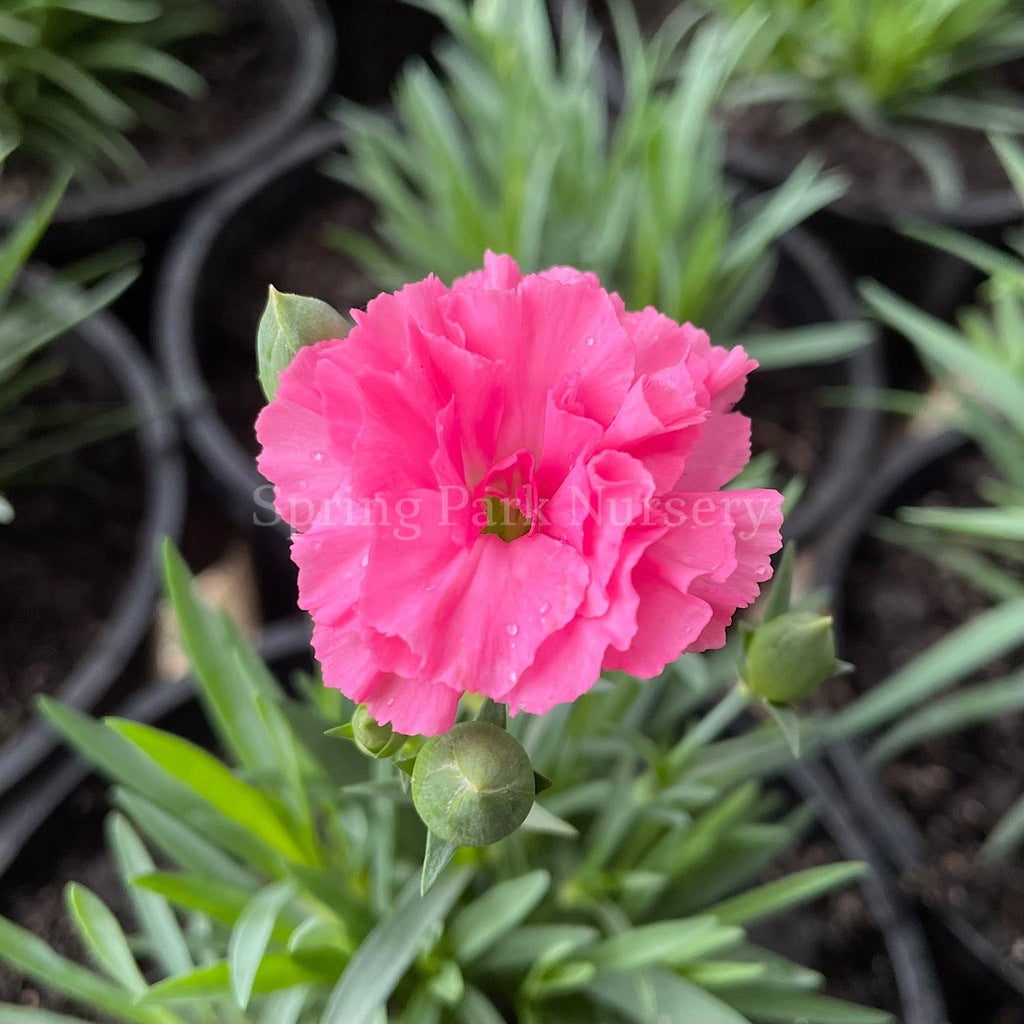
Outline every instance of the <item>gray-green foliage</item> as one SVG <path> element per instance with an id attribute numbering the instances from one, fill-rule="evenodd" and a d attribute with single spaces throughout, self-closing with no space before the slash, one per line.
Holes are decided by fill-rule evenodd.
<path id="1" fill-rule="evenodd" d="M 821 114 L 843 114 L 869 131 L 885 135 L 904 145 L 928 172 L 939 197 L 953 202 L 961 189 L 956 161 L 927 128 L 935 123 L 989 131 L 1024 132 L 1024 101 L 996 78 L 995 68 L 1024 56 L 1024 10 L 1017 0 L 701 0 L 703 5 L 730 22 L 757 14 L 766 19 L 767 30 L 749 52 L 745 69 L 755 77 L 742 88 L 743 98 L 756 103 L 774 100 L 784 102 L 789 123 L 800 123 Z"/>
<path id="2" fill-rule="evenodd" d="M 780 189 L 759 198 L 740 199 L 724 175 L 724 138 L 715 110 L 739 60 L 765 26 L 753 16 L 729 27 L 704 26 L 693 32 L 692 19 L 682 10 L 649 41 L 643 39 L 630 5 L 622 2 L 611 5 L 624 80 L 622 109 L 611 115 L 599 32 L 579 5 L 567 4 L 560 31 L 553 34 L 543 2 L 499 3 L 494 0 L 418 0 L 442 19 L 450 37 L 437 51 L 438 73 L 417 59 L 407 67 L 395 94 L 395 117 L 347 103 L 337 113 L 347 132 L 347 152 L 332 163 L 336 174 L 375 203 L 377 238 L 336 231 L 333 238 L 388 288 L 434 273 L 447 281 L 479 266 L 485 249 L 511 254 L 527 273 L 562 264 L 593 271 L 633 309 L 651 305 L 675 319 L 699 324 L 723 342 L 745 329 L 768 286 L 774 269 L 773 244 L 782 234 L 842 193 L 842 182 L 806 161 Z M 865 340 L 863 330 L 845 325 L 813 331 L 813 347 L 795 358 L 837 358 Z"/>
<path id="3" fill-rule="evenodd" d="M 987 276 L 978 293 L 978 303 L 960 311 L 955 327 L 937 320 L 874 282 L 864 283 L 862 293 L 872 311 L 912 343 L 943 397 L 930 400 L 897 393 L 888 399 L 895 406 L 959 428 L 977 442 L 996 474 L 981 484 L 986 506 L 972 509 L 912 508 L 900 510 L 899 520 L 914 529 L 894 533 L 948 560 L 984 592 L 996 599 L 1024 595 L 1019 575 L 1024 563 L 1024 447 L 1024 225 L 1007 233 L 1007 251 L 945 229 L 921 225 L 909 231 L 914 237 L 961 257 Z M 1024 203 L 1024 150 L 1003 138 L 993 140 Z M 936 535 L 946 542 L 935 547 Z"/>
<path id="4" fill-rule="evenodd" d="M 899 510 L 897 520 L 879 525 L 881 535 L 957 572 L 974 587 L 1024 622 L 1024 581 L 1024 341 L 1024 225 L 1008 232 L 1006 251 L 945 229 L 921 226 L 910 233 L 969 262 L 986 275 L 977 304 L 961 311 L 956 326 L 943 323 L 873 282 L 864 285 L 863 294 L 872 311 L 911 342 L 944 397 L 931 401 L 900 394 L 889 396 L 896 408 L 938 418 L 970 435 L 984 454 L 994 471 L 978 487 L 986 504 L 976 508 L 908 507 Z M 893 757 L 922 740 L 1024 708 L 1024 682 L 1019 674 L 959 691 L 895 729 L 877 745 L 874 754 L 880 760 Z M 991 855 L 1002 854 L 1024 843 L 1024 797 L 991 836 L 987 849 Z M 1024 204 L 1024 150 L 1001 137 L 993 141 Z"/>
<path id="5" fill-rule="evenodd" d="M 122 720 L 97 721 L 50 702 L 49 720 L 114 783 L 115 812 L 107 824 L 111 850 L 134 903 L 137 926 L 125 935 L 98 901 L 76 887 L 69 899 L 70 918 L 97 968 L 71 966 L 11 922 L 0 923 L 0 956 L 37 983 L 56 988 L 82 1007 L 137 1024 L 354 1024 L 358 1022 L 535 1022 L 712 1021 L 730 1024 L 762 1018 L 873 1024 L 887 1016 L 821 996 L 822 976 L 752 944 L 746 926 L 822 895 L 858 876 L 860 866 L 839 863 L 750 888 L 773 860 L 799 837 L 811 819 L 805 808 L 787 809 L 778 794 L 754 781 L 756 760 L 739 773 L 698 771 L 701 760 L 721 744 L 715 738 L 746 704 L 733 693 L 716 716 L 699 714 L 719 679 L 704 662 L 653 685 L 620 680 L 548 715 L 512 720 L 535 765 L 555 780 L 521 830 L 498 846 L 459 852 L 422 898 L 420 892 L 421 829 L 396 766 L 362 756 L 355 745 L 323 734 L 352 711 L 336 692 L 299 679 L 300 698 L 289 698 L 228 620 L 196 602 L 184 564 L 171 552 L 166 564 L 170 592 L 200 684 L 200 697 L 227 763 L 169 733 Z M 658 722 L 658 731 L 644 736 L 643 722 Z"/>
<path id="6" fill-rule="evenodd" d="M 48 344 L 109 303 L 126 288 L 135 275 L 135 269 L 125 265 L 124 252 L 110 252 L 103 258 L 89 260 L 46 279 L 39 287 L 27 291 L 19 285 L 26 264 L 62 196 L 67 181 L 57 181 L 36 207 L 0 243 L 0 522 L 9 521 L 15 512 L 2 492 L 46 459 L 123 428 L 123 416 L 94 418 L 66 404 L 62 409 L 30 410 L 24 400 L 60 372 L 56 363 L 34 359 Z"/>
<path id="7" fill-rule="evenodd" d="M 78 176 L 94 179 L 114 172 L 122 176 L 138 173 L 145 166 L 126 134 L 143 123 L 158 124 L 168 111 L 153 95 L 154 85 L 188 95 L 199 95 L 205 87 L 202 77 L 173 53 L 182 42 L 216 26 L 205 0 L 7 0 L 0 12 L 0 155 L 18 151 L 47 168 L 71 167 Z"/>

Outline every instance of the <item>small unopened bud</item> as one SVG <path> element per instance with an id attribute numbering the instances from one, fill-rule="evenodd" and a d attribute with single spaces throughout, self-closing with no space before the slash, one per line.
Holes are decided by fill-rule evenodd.
<path id="1" fill-rule="evenodd" d="M 747 645 L 741 677 L 748 690 L 772 704 L 784 705 L 808 696 L 822 683 L 843 667 L 836 659 L 832 618 L 811 612 L 794 611 L 785 613 L 763 624 L 753 632 Z"/>
<path id="2" fill-rule="evenodd" d="M 504 730 L 488 722 L 472 721 L 458 724 L 445 734 L 428 740 L 419 752 L 412 776 L 412 795 L 414 804 L 425 825 L 440 839 L 459 846 L 485 846 L 497 842 L 516 831 L 530 812 L 535 796 L 535 781 L 532 766 L 524 748 Z"/>
<path id="3" fill-rule="evenodd" d="M 270 286 L 267 303 L 258 326 L 257 343 L 258 375 L 267 400 L 272 399 L 277 389 L 280 375 L 288 366 L 300 348 L 317 342 L 346 336 L 350 326 L 347 320 L 325 302 L 314 298 L 279 292 Z"/>
<path id="4" fill-rule="evenodd" d="M 369 756 L 376 758 L 390 758 L 404 746 L 408 737 L 400 733 L 394 732 L 390 724 L 380 724 L 376 722 L 365 707 L 360 705 L 352 716 L 352 737 L 358 747 Z"/>

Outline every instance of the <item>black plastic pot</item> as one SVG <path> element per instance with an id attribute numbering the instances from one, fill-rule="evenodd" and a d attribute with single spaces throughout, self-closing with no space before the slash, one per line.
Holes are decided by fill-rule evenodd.
<path id="1" fill-rule="evenodd" d="M 262 233 L 294 216 L 345 195 L 342 186 L 316 172 L 320 159 L 344 144 L 341 130 L 324 124 L 310 129 L 258 169 L 213 194 L 193 213 L 170 248 L 159 282 L 153 332 L 159 359 L 184 415 L 188 438 L 232 513 L 247 525 L 266 517 L 266 484 L 255 468 L 254 460 L 219 415 L 203 373 L 201 357 L 209 354 L 198 341 L 198 325 L 210 319 L 210 310 L 223 300 L 224 275 L 245 262 Z M 792 539 L 806 540 L 828 526 L 871 465 L 880 417 L 867 404 L 844 411 L 827 460 L 788 522 L 786 531 Z M 793 324 L 858 318 L 859 310 L 843 277 L 821 246 L 806 234 L 795 230 L 780 242 L 780 274 L 794 280 L 784 291 L 785 314 Z M 831 383 L 844 384 L 862 394 L 881 385 L 880 357 L 876 346 L 869 345 L 834 367 Z M 794 401 L 814 400 L 809 395 L 793 394 Z"/>
<path id="2" fill-rule="evenodd" d="M 862 881 L 860 888 L 872 919 L 877 925 L 883 938 L 902 1004 L 899 1019 L 902 1024 L 945 1024 L 947 1016 L 934 966 L 921 924 L 901 892 L 885 859 L 867 836 L 867 830 L 836 785 L 817 762 L 797 763 L 788 773 L 789 780 L 802 797 L 814 803 L 823 826 L 845 858 L 866 863 L 870 869 Z"/>
<path id="3" fill-rule="evenodd" d="M 892 451 L 868 486 L 858 494 L 843 519 L 830 535 L 830 543 L 818 564 L 819 583 L 830 591 L 835 618 L 840 630 L 844 619 L 844 583 L 856 549 L 874 517 L 897 504 L 912 500 L 921 493 L 922 484 L 915 482 L 927 477 L 930 470 L 952 455 L 969 450 L 968 438 L 956 431 L 950 431 L 908 441 Z M 933 859 L 928 842 L 905 808 L 889 791 L 874 768 L 866 764 L 856 743 L 842 742 L 831 746 L 828 756 L 848 798 L 900 875 L 911 874 Z M 1009 988 L 1024 1012 L 1024 970 L 1002 958 L 994 944 L 964 914 L 945 902 L 927 909 L 942 927 L 947 946 L 952 938 L 952 953 L 947 956 L 956 965 L 958 976 L 974 974 L 983 991 Z M 952 999 L 956 988 L 948 987 Z"/>
<path id="4" fill-rule="evenodd" d="M 64 702 L 82 709 L 92 709 L 107 694 L 134 653 L 138 650 L 151 622 L 158 590 L 157 555 L 159 540 L 165 536 L 177 538 L 182 525 L 185 496 L 185 474 L 177 431 L 166 401 L 151 367 L 134 340 L 113 316 L 102 312 L 81 324 L 69 336 L 69 343 L 86 351 L 90 360 L 102 365 L 119 387 L 139 420 L 133 434 L 138 450 L 144 493 L 144 509 L 134 547 L 134 558 L 105 627 L 69 673 L 55 695 Z M 16 786 L 53 751 L 58 741 L 52 731 L 39 721 L 31 721 L 0 747 L 0 797 Z M 43 272 L 35 271 L 27 276 L 26 285 L 30 289 L 43 281 Z"/>
<path id="5" fill-rule="evenodd" d="M 23 851 L 24 847 L 48 820 L 52 820 L 62 805 L 90 774 L 90 766 L 78 756 L 62 752 L 54 768 L 0 813 L 0 880 Z M 184 712 L 197 722 L 203 717 L 195 703 L 194 681 L 190 677 L 177 681 L 165 680 L 151 683 L 112 712 L 121 717 L 153 724 L 165 723 L 169 716 Z M 265 626 L 257 645 L 261 657 L 270 665 L 309 659 L 310 624 L 307 618 L 295 618 Z M 67 842 L 66 832 L 61 834 L 65 846 Z"/>
<path id="6" fill-rule="evenodd" d="M 285 88 L 261 118 L 235 137 L 205 152 L 188 165 L 93 191 L 69 194 L 59 207 L 38 252 L 50 259 L 93 252 L 101 246 L 124 238 L 149 239 L 170 227 L 200 194 L 258 164 L 262 157 L 277 150 L 312 114 L 331 82 L 335 45 L 334 31 L 329 16 L 319 0 L 247 0 L 258 12 L 276 46 L 276 66 L 287 76 Z M 0 228 L 8 227 L 18 219 L 18 209 L 6 211 L 0 219 Z"/>
<path id="7" fill-rule="evenodd" d="M 943 208 L 937 202 L 912 199 L 890 207 L 851 194 L 841 197 L 809 220 L 809 228 L 828 240 L 852 277 L 873 277 L 935 315 L 946 319 L 968 298 L 976 275 L 972 268 L 957 259 L 914 240 L 901 233 L 901 226 L 916 220 L 950 227 L 996 242 L 1007 227 L 1024 219 L 1024 211 L 1016 194 L 1007 186 L 1006 190 L 971 193 L 954 209 Z M 758 189 L 776 188 L 786 180 L 792 167 L 772 153 L 732 141 L 728 147 L 728 166 L 734 175 Z"/>

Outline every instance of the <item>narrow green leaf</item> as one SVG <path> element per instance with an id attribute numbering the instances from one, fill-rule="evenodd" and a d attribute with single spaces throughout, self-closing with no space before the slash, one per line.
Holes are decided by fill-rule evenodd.
<path id="1" fill-rule="evenodd" d="M 421 874 L 421 896 L 425 896 L 459 848 L 457 844 L 450 843 L 438 837 L 428 828 L 427 832 L 425 850 Z"/>
<path id="2" fill-rule="evenodd" d="M 940 640 L 831 720 L 828 727 L 831 736 L 851 736 L 893 721 L 908 710 L 973 672 L 990 661 L 1024 644 L 1024 636 L 1019 625 L 1024 618 L 1024 600 L 1009 600 L 978 616 Z"/>
<path id="3" fill-rule="evenodd" d="M 456 959 L 462 963 L 470 962 L 482 954 L 503 936 L 522 922 L 540 902 L 550 887 L 551 875 L 545 870 L 535 870 L 519 877 L 498 883 L 458 913 L 451 923 L 449 933 Z"/>
<path id="4" fill-rule="evenodd" d="M 578 837 L 578 830 L 568 822 L 554 814 L 541 804 L 535 801 L 521 827 L 524 831 L 572 838 Z"/>
<path id="5" fill-rule="evenodd" d="M 434 927 L 444 919 L 468 884 L 472 873 L 464 867 L 444 874 L 422 898 L 417 878 L 409 881 L 390 912 L 380 920 L 355 953 L 329 997 L 320 1024 L 360 1024 L 379 1007 L 385 1004 Z"/>
<path id="6" fill-rule="evenodd" d="M 248 1006 L 257 972 L 273 933 L 275 923 L 282 908 L 295 893 L 290 881 L 272 883 L 256 894 L 243 909 L 232 931 L 228 946 L 228 960 L 230 969 L 232 994 L 236 1003 L 242 1010 Z"/>
<path id="7" fill-rule="evenodd" d="M 236 778 L 218 759 L 193 743 L 148 725 L 123 719 L 111 718 L 106 721 L 116 733 L 128 740 L 145 753 L 169 775 L 190 787 L 229 820 L 239 824 L 287 858 L 300 863 L 306 862 L 306 855 L 294 837 L 288 824 L 279 817 L 278 811 L 262 792 Z"/>
<path id="8" fill-rule="evenodd" d="M 133 1024 L 167 1024 L 168 1016 L 159 1010 L 137 1006 L 133 996 L 112 982 L 55 952 L 45 941 L 10 921 L 0 918 L 0 960 L 38 984 L 63 995 L 74 1001 Z"/>
<path id="9" fill-rule="evenodd" d="M 115 981 L 136 996 L 146 990 L 147 984 L 138 967 L 123 931 L 116 918 L 103 901 L 84 885 L 72 882 L 65 889 L 65 901 L 73 922 L 86 950 L 103 970 Z"/>
<path id="10" fill-rule="evenodd" d="M 527 969 L 538 960 L 553 962 L 553 953 L 557 952 L 566 957 L 586 948 L 601 936 L 597 929 L 588 925 L 546 925 L 524 925 L 514 930 L 482 957 L 477 966 L 482 971 L 494 973 L 512 973 Z"/>
<path id="11" fill-rule="evenodd" d="M 662 969 L 650 968 L 644 971 L 610 972 L 600 974 L 586 990 L 599 1002 L 609 1006 L 636 1024 L 651 1024 L 652 1020 L 664 1024 L 749 1024 L 746 1018 L 726 1003 L 675 974 Z"/>
<path id="12" fill-rule="evenodd" d="M 233 928 L 250 902 L 250 893 L 203 878 L 164 872 L 157 872 L 135 878 L 135 885 L 149 891 L 159 894 L 179 906 L 202 913 L 216 921 Z M 273 924 L 272 937 L 276 942 L 287 943 L 291 929 L 278 920 Z"/>
<path id="13" fill-rule="evenodd" d="M 161 1004 L 231 998 L 230 970 L 226 960 L 197 968 L 191 972 L 164 980 L 152 986 L 143 998 L 144 1003 Z M 297 986 L 330 984 L 332 974 L 338 970 L 337 961 L 333 966 L 325 962 L 320 969 L 298 962 L 286 954 L 267 954 L 261 961 L 253 985 L 253 991 L 258 994 L 265 994 Z"/>
<path id="14" fill-rule="evenodd" d="M 172 975 L 189 971 L 193 966 L 187 943 L 173 912 L 166 901 L 156 894 L 137 887 L 133 884 L 137 877 L 155 872 L 155 865 L 144 845 L 127 820 L 121 814 L 113 813 L 106 818 L 105 827 L 108 846 L 113 854 L 121 877 L 128 891 L 135 915 L 147 939 L 149 952 L 167 973 Z"/>
<path id="15" fill-rule="evenodd" d="M 741 929 L 721 924 L 712 916 L 703 916 L 694 918 L 659 922 L 638 926 L 613 936 L 591 947 L 586 953 L 586 958 L 601 970 L 633 971 L 656 964 L 676 967 L 711 953 L 738 944 L 744 937 Z"/>
<path id="16" fill-rule="evenodd" d="M 833 864 L 801 871 L 741 894 L 710 908 L 708 912 L 723 924 L 746 925 L 814 900 L 863 876 L 867 869 L 866 865 L 852 862 Z"/>
<path id="17" fill-rule="evenodd" d="M 764 985 L 744 985 L 722 989 L 722 996 L 738 1009 L 760 1021 L 772 1022 L 772 1024 L 790 1024 L 794 1021 L 803 1021 L 809 1024 L 892 1024 L 894 1017 L 883 1011 L 862 1007 L 818 994 L 773 989 Z"/>

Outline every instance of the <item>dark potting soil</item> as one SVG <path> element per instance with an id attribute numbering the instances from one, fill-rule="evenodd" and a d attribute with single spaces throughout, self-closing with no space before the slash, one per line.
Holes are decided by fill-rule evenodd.
<path id="1" fill-rule="evenodd" d="M 899 1015 L 900 996 L 883 938 L 858 887 L 852 884 L 812 903 L 754 926 L 750 932 L 751 940 L 825 976 L 824 994 Z M 823 835 L 814 835 L 778 861 L 772 872 L 773 878 L 842 861 L 843 857 L 832 841 Z"/>
<path id="2" fill-rule="evenodd" d="M 128 136 L 147 164 L 146 176 L 185 168 L 206 152 L 234 138 L 260 118 L 281 94 L 290 71 L 275 55 L 273 35 L 252 0 L 207 0 L 221 21 L 215 32 L 186 41 L 174 53 L 207 81 L 206 93 L 193 99 L 161 86 L 144 88 L 145 93 L 166 109 L 159 123 L 138 128 Z M 16 154 L 8 160 L 0 184 L 0 209 L 32 200 L 50 180 L 49 171 Z"/>
<path id="3" fill-rule="evenodd" d="M 982 843 L 1009 808 L 1024 794 L 1024 714 L 1013 714 L 975 728 L 924 742 L 884 768 L 883 779 L 913 817 L 928 841 L 931 856 L 924 866 L 903 879 L 903 884 L 932 905 L 954 907 L 981 929 L 1008 961 L 1024 967 L 1024 854 L 1020 853 L 988 866 L 976 859 Z M 844 588 L 843 657 L 857 665 L 857 674 L 831 684 L 830 700 L 847 702 L 991 605 L 959 577 L 902 548 L 867 536 L 856 550 Z M 942 478 L 918 500 L 925 505 L 970 507 L 978 504 L 977 485 L 990 472 L 982 456 L 959 454 L 944 460 Z M 999 659 L 967 682 L 976 683 L 1002 678 L 1021 667 L 1020 652 Z"/>
<path id="4" fill-rule="evenodd" d="M 930 184 L 919 162 L 897 140 L 884 138 L 865 130 L 848 118 L 836 115 L 823 115 L 795 128 L 785 123 L 785 110 L 779 103 L 753 105 L 728 114 L 728 141 L 766 153 L 789 173 L 809 153 L 821 154 L 827 168 L 840 169 L 851 178 L 849 198 L 880 205 L 897 213 L 910 203 L 928 204 L 934 200 Z M 1002 165 L 983 132 L 937 125 L 928 128 L 956 161 L 968 195 L 990 192 L 1010 192 L 1010 184 Z M 1017 64 L 1000 72 L 1007 84 L 1024 85 L 1024 65 Z"/>
<path id="5" fill-rule="evenodd" d="M 805 482 L 814 479 L 815 474 L 823 465 L 841 424 L 842 411 L 838 406 L 830 407 L 821 400 L 819 393 L 822 388 L 833 383 L 839 383 L 835 367 L 800 366 L 782 370 L 756 371 L 750 376 L 746 393 L 737 407 L 752 420 L 752 451 L 754 455 L 769 450 L 777 457 L 780 474 L 784 480 L 800 477 Z"/>
<path id="6" fill-rule="evenodd" d="M 37 694 L 53 694 L 74 665 L 96 639 L 118 597 L 135 557 L 138 526 L 143 514 L 144 492 L 134 435 L 128 432 L 46 462 L 6 493 L 16 512 L 13 522 L 0 529 L 0 742 L 7 737 L 32 714 Z M 39 411 L 55 402 L 82 403 L 96 411 L 97 391 L 68 369 L 60 379 L 32 397 L 30 408 Z M 100 409 L 125 400 L 104 391 Z"/>
<path id="7" fill-rule="evenodd" d="M 86 953 L 74 928 L 64 900 L 64 886 L 73 881 L 86 886 L 102 899 L 123 924 L 134 924 L 128 897 L 118 879 L 112 859 L 107 856 L 102 837 L 102 823 L 106 800 L 103 785 L 94 780 L 82 786 L 61 810 L 62 834 L 48 837 L 49 848 L 35 856 L 22 858 L 0 887 L 0 913 L 45 941 L 63 956 L 81 963 L 87 963 Z M 57 1013 L 73 1013 L 101 1024 L 106 1024 L 111 1018 L 97 1015 L 0 963 L 0 1002 L 39 1008 Z"/>

